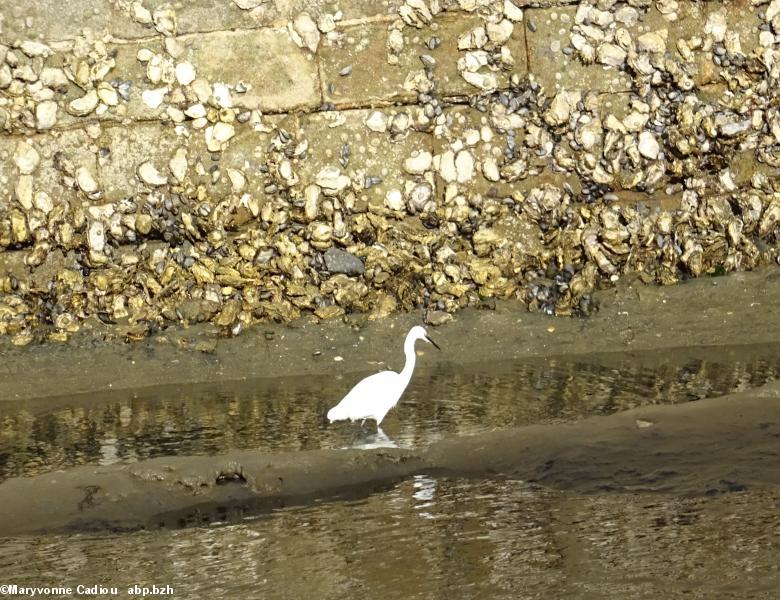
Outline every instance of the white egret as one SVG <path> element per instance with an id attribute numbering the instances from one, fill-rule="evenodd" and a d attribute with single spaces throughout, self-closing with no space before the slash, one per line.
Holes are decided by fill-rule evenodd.
<path id="1" fill-rule="evenodd" d="M 355 421 L 360 420 L 364 423 L 368 418 L 376 421 L 377 428 L 388 412 L 396 405 L 407 386 L 411 378 L 415 366 L 416 358 L 414 347 L 417 340 L 423 340 L 440 349 L 438 345 L 429 337 L 425 329 L 420 326 L 414 326 L 407 334 L 404 344 L 404 351 L 406 360 L 403 370 L 399 373 L 391 371 L 384 371 L 370 376 L 362 380 L 334 407 L 328 411 L 327 416 L 330 422 L 345 420 Z"/>

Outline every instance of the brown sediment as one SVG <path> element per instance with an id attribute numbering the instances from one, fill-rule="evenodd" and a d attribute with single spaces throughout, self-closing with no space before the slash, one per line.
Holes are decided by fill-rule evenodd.
<path id="1" fill-rule="evenodd" d="M 204 524 L 293 504 L 305 504 L 317 499 L 365 493 L 396 482 L 426 467 L 424 460 L 408 451 L 393 449 L 379 449 L 372 451 L 346 450 L 320 450 L 267 455 L 245 451 L 216 456 L 188 456 L 157 458 L 131 465 L 100 467 L 82 467 L 36 477 L 11 479 L 0 485 L 0 536 L 42 531 L 73 530 L 115 530 L 119 531 Z"/>
<path id="2" fill-rule="evenodd" d="M 93 334 L 76 337 L 67 344 L 14 347 L 0 338 L 0 400 L 18 400 L 171 384 L 211 383 L 269 377 L 323 375 L 372 371 L 389 358 L 389 349 L 396 348 L 407 329 L 420 322 L 420 314 L 395 314 L 374 322 L 361 316 L 319 323 L 303 319 L 289 325 L 273 324 L 255 327 L 234 338 L 216 338 L 213 331 L 196 327 L 171 330 L 135 345 Z M 428 367 L 439 361 L 457 365 L 496 360 L 696 347 L 772 343 L 780 340 L 780 270 L 769 269 L 714 278 L 701 278 L 673 287 L 647 286 L 637 281 L 622 281 L 617 288 L 597 293 L 598 312 L 586 319 L 557 319 L 530 313 L 512 301 L 497 302 L 495 310 L 461 310 L 454 320 L 436 328 L 436 338 L 444 350 L 425 359 Z"/>
<path id="3" fill-rule="evenodd" d="M 245 451 L 212 456 L 158 458 L 129 465 L 77 468 L 30 478 L 14 478 L 0 485 L 0 536 L 63 530 L 129 530 L 213 523 L 249 516 L 279 507 L 342 497 L 359 497 L 421 472 L 436 476 L 481 478 L 506 477 L 578 492 L 658 492 L 677 495 L 715 495 L 780 484 L 780 382 L 757 389 L 684 405 L 643 407 L 604 417 L 593 417 L 572 423 L 523 427 L 443 440 L 426 449 L 320 450 L 267 455 Z"/>
<path id="4" fill-rule="evenodd" d="M 774 383 L 759 389 L 681 405 L 646 406 L 603 417 L 593 417 L 577 422 L 552 425 L 534 425 L 517 430 L 507 429 L 469 437 L 444 440 L 431 447 L 425 456 L 440 472 L 452 475 L 481 476 L 494 473 L 557 488 L 577 490 L 581 492 L 634 491 L 713 495 L 754 486 L 780 484 L 780 384 Z"/>

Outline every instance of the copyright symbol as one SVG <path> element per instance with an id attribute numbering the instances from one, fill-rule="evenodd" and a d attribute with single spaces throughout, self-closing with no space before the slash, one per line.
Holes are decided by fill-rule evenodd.
<path id="1" fill-rule="evenodd" d="M 10 594 L 10 586 L 6 584 L 2 584 L 4 585 L 0 585 L 0 594 L 4 595 L 9 594 Z"/>

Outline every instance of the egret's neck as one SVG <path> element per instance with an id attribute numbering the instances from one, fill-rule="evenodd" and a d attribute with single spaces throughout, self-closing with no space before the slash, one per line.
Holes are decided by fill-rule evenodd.
<path id="1" fill-rule="evenodd" d="M 414 345 L 416 340 L 410 336 L 406 338 L 404 345 L 404 350 L 406 362 L 403 369 L 400 374 L 406 384 L 410 381 L 415 365 L 416 357 Z"/>

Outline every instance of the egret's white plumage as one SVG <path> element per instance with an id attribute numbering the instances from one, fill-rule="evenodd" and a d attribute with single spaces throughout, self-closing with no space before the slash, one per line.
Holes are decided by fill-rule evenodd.
<path id="1" fill-rule="evenodd" d="M 353 421 L 371 419 L 376 420 L 377 428 L 386 415 L 397 403 L 409 383 L 415 366 L 416 358 L 414 347 L 416 340 L 422 340 L 431 343 L 438 348 L 437 344 L 431 340 L 424 328 L 420 326 L 415 326 L 408 332 L 404 344 L 404 350 L 406 361 L 404 368 L 400 373 L 385 371 L 372 375 L 362 380 L 334 407 L 327 414 L 329 421 L 348 420 Z"/>

